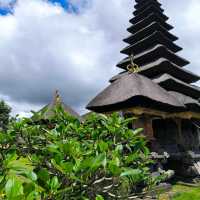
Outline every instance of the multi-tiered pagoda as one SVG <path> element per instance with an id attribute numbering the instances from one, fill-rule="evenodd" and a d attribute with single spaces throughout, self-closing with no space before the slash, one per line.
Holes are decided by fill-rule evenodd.
<path id="1" fill-rule="evenodd" d="M 168 17 L 165 15 L 160 3 L 156 0 L 136 0 L 134 16 L 130 21 L 131 25 L 127 30 L 131 34 L 123 40 L 129 45 L 120 52 L 127 55 L 122 61 L 117 64 L 118 67 L 124 70 L 124 71 L 110 80 L 111 84 L 88 104 L 87 108 L 96 112 L 107 113 L 117 111 L 127 114 L 137 115 L 139 119 L 137 123 L 133 128 L 139 127 L 143 127 L 145 133 L 151 144 L 151 150 L 160 153 L 167 151 L 170 155 L 170 167 L 190 175 L 196 174 L 200 174 L 200 122 L 200 88 L 194 85 L 200 78 L 198 75 L 191 72 L 184 68 L 190 62 L 177 54 L 182 48 L 178 46 L 175 42 L 178 38 L 169 31 L 174 27 L 167 23 Z"/>

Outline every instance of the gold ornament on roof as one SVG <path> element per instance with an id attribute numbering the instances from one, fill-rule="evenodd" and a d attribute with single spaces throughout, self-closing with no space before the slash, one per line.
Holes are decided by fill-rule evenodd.
<path id="1" fill-rule="evenodd" d="M 54 96 L 53 104 L 54 102 L 54 104 L 58 104 L 61 103 L 61 98 L 58 90 L 56 90 Z"/>
<path id="2" fill-rule="evenodd" d="M 131 73 L 138 73 L 140 71 L 140 67 L 135 63 L 134 62 L 134 56 L 132 53 L 130 56 L 130 62 L 132 62 L 128 65 L 127 66 L 127 70 Z"/>

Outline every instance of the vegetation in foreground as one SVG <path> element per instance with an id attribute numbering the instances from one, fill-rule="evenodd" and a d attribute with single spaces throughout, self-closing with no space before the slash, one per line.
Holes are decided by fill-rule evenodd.
<path id="1" fill-rule="evenodd" d="M 11 109 L 5 102 L 6 101 L 0 100 L 0 129 L 1 129 L 5 131 L 6 130 L 9 123 L 9 121 Z"/>
<path id="2" fill-rule="evenodd" d="M 0 132 L 0 199 L 17 200 L 62 199 L 77 199 L 94 199 L 99 200 L 106 199 L 127 199 L 137 193 L 142 193 L 148 190 L 160 181 L 162 177 L 152 177 L 150 172 L 149 165 L 153 162 L 149 157 L 149 151 L 146 145 L 145 139 L 140 135 L 141 129 L 133 130 L 128 129 L 127 124 L 134 119 L 125 120 L 121 118 L 116 113 L 109 117 L 102 115 L 91 115 L 84 123 L 64 113 L 61 107 L 55 110 L 55 116 L 49 121 L 35 121 L 25 118 L 21 120 L 12 122 L 6 132 Z"/>

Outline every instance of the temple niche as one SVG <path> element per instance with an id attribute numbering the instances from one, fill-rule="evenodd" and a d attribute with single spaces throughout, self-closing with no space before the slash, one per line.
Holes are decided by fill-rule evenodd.
<path id="1" fill-rule="evenodd" d="M 181 173 L 188 176 L 193 176 L 200 175 L 200 88 L 193 84 L 200 80 L 200 76 L 183 68 L 191 62 L 176 54 L 183 49 L 174 42 L 179 39 L 170 32 L 173 28 L 167 21 L 169 18 L 165 15 L 160 3 L 156 0 L 136 0 L 135 10 L 133 13 L 134 17 L 130 20 L 131 26 L 126 30 L 131 34 L 123 41 L 129 45 L 120 51 L 127 56 L 116 65 L 124 71 L 110 79 L 110 85 L 99 94 L 88 104 L 87 108 L 95 112 L 102 113 L 108 113 L 116 111 L 120 111 L 126 116 L 134 115 L 138 117 L 138 121 L 133 123 L 132 128 L 143 127 L 144 133 L 148 139 L 151 150 L 160 154 L 168 152 L 170 156 L 168 164 L 168 167 L 174 169 L 177 173 Z"/>

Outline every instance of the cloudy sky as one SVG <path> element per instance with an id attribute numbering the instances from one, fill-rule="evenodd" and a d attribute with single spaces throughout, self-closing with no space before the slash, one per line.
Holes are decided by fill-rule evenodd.
<path id="1" fill-rule="evenodd" d="M 0 90 L 0 98 L 4 99 L 12 106 L 14 114 L 18 113 L 23 114 L 33 110 L 37 110 L 51 101 L 53 91 L 59 89 L 65 102 L 73 107 L 79 112 L 84 113 L 84 107 L 90 100 L 108 84 L 108 79 L 119 71 L 115 66 L 124 56 L 119 53 L 125 45 L 122 41 L 128 34 L 126 28 L 130 26 L 128 21 L 132 16 L 134 0 L 48 0 L 0 0 Z M 200 0 L 162 0 L 166 13 L 170 18 L 169 22 L 176 27 L 172 32 L 181 38 L 177 43 L 185 49 L 180 53 L 192 62 L 187 68 L 200 75 Z"/>

